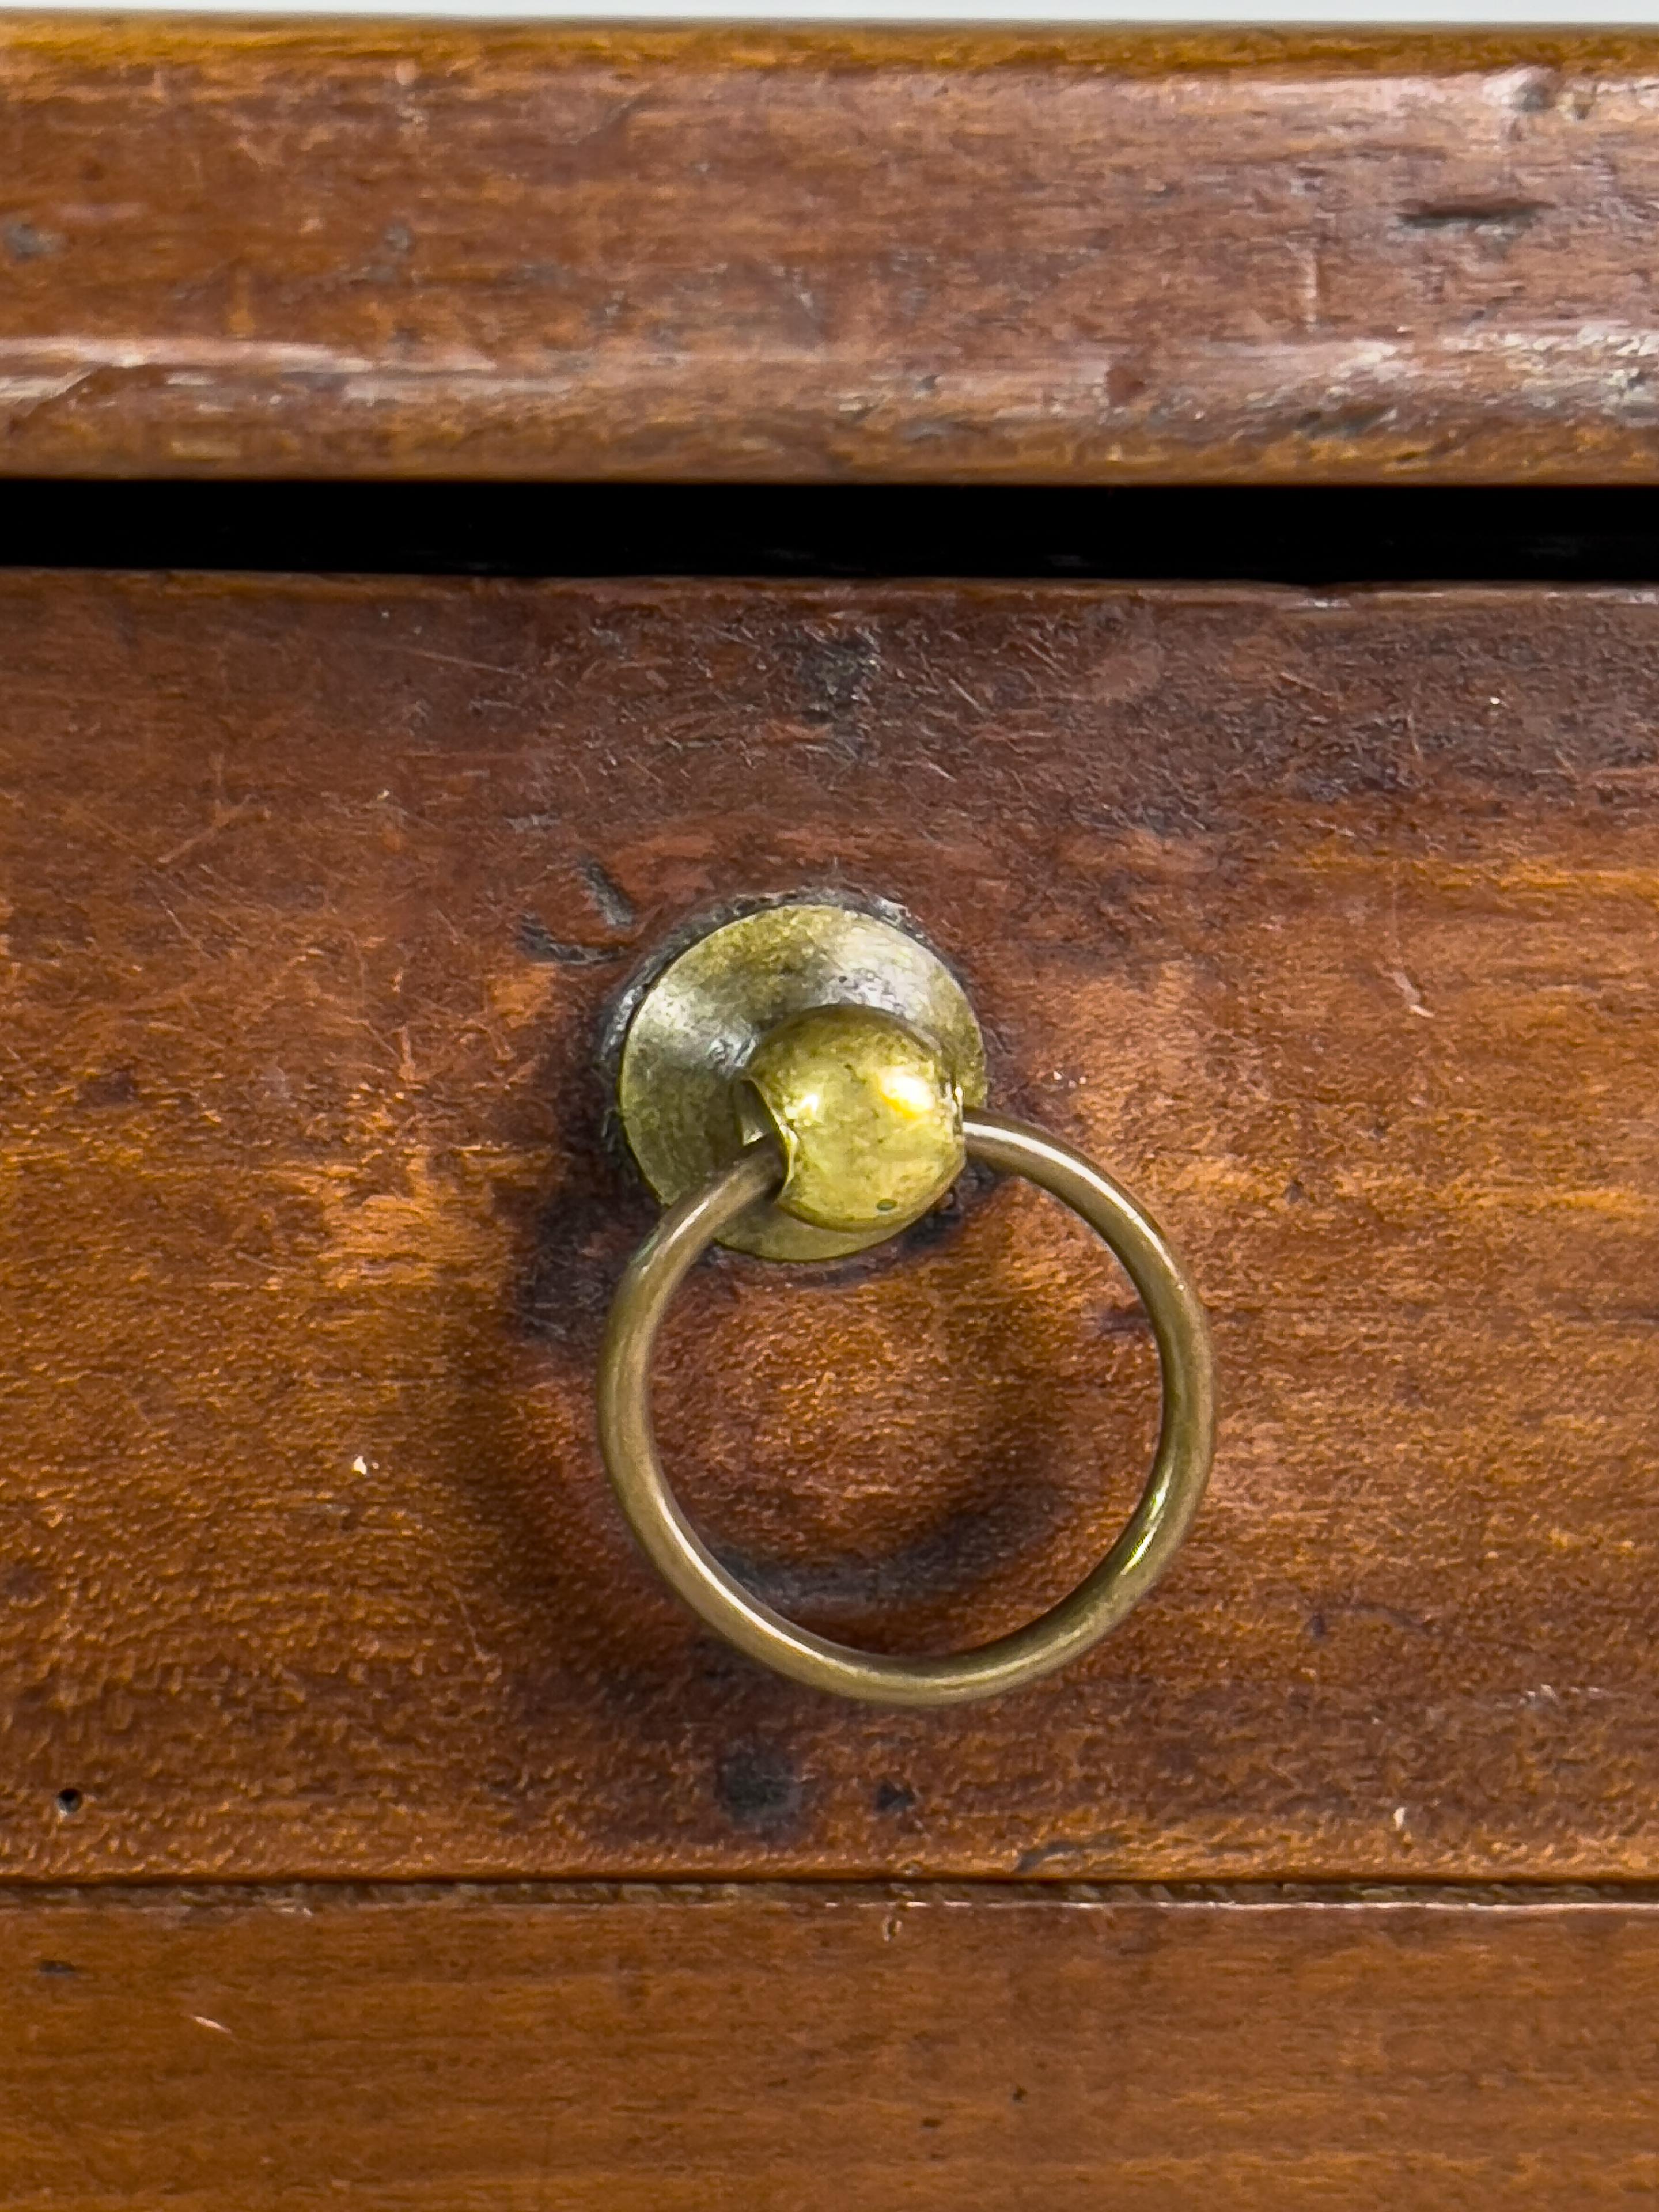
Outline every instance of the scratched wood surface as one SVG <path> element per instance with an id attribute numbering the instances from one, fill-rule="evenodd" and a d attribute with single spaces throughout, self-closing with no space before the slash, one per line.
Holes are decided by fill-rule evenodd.
<path id="1" fill-rule="evenodd" d="M 1650 207 L 1659 191 L 1659 39 L 1646 33 L 1364 34 L 609 28 L 8 18 L 0 18 L 0 460 L 6 473 L 941 480 L 1654 479 Z"/>
<path id="2" fill-rule="evenodd" d="M 1262 590 L 204 580 L 10 574 L 0 582 L 0 859 L 6 994 L 0 1040 L 0 1874 L 29 1877 L 800 1873 L 1649 1877 L 1659 1871 L 1656 1282 L 1659 1153 L 1659 600 L 1648 592 L 1500 591 L 1310 598 Z M 1187 1252 L 1215 1319 L 1226 1415 L 1212 1500 L 1167 1585 L 1087 1662 L 1004 1705 L 927 1717 L 852 1708 L 784 1685 L 702 1636 L 633 1553 L 595 1460 L 590 1386 L 605 1303 L 652 1212 L 607 1146 L 597 1043 L 610 1000 L 664 936 L 738 896 L 829 885 L 901 902 L 960 965 L 988 1027 L 995 1098 L 1079 1140 L 1146 1196 Z M 896 1252 L 824 1276 L 720 1261 L 688 1288 L 661 1365 L 660 1425 L 687 1504 L 761 1589 L 817 1626 L 893 1648 L 951 1647 L 1012 1626 L 1098 1555 L 1138 1487 L 1154 1419 L 1154 1356 L 1126 1287 L 1080 1231 L 1032 1191 L 984 1188 Z"/>
<path id="3" fill-rule="evenodd" d="M 0 2202 L 87 2211 L 359 2203 L 411 2212 L 717 2212 L 739 2200 L 769 2212 L 1175 2212 L 1198 2201 L 1228 2212 L 1387 2205 L 1401 2212 L 1548 2212 L 1649 2202 L 1659 2192 L 1659 1911 L 1650 1903 L 1576 1899 L 1357 1899 L 848 1890 L 825 1888 L 692 1893 L 380 1893 L 64 1894 L 27 1909 L 0 1900 L 0 1986 L 9 2033 L 0 2041 Z"/>

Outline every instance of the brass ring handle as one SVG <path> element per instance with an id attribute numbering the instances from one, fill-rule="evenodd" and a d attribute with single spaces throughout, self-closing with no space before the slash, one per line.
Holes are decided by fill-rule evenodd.
<path id="1" fill-rule="evenodd" d="M 967 1155 L 997 1170 L 1021 1175 L 1060 1199 L 1093 1228 L 1122 1263 L 1150 1318 L 1161 1364 L 1163 1421 L 1145 1492 L 1121 1535 L 1084 1581 L 1038 1620 L 981 1648 L 945 1656 L 891 1657 L 849 1648 L 790 1623 L 745 1589 L 703 1543 L 677 1503 L 660 1463 L 651 1418 L 651 1362 L 657 1334 L 677 1288 L 702 1254 L 783 1182 L 786 1161 L 776 1138 L 763 1136 L 665 1214 L 626 1269 L 611 1310 L 600 1356 L 598 1398 L 599 1445 L 616 1494 L 641 1547 L 667 1582 L 708 1626 L 748 1655 L 796 1681 L 847 1698 L 890 1706 L 944 1706 L 999 1695 L 1035 1681 L 1084 1653 L 1125 1617 L 1167 1570 L 1201 1502 L 1212 1454 L 1215 1424 L 1213 1363 L 1205 1310 L 1160 1228 L 1129 1194 L 1069 1145 L 1021 1122 L 984 1111 L 964 1113 L 960 1127 Z"/>

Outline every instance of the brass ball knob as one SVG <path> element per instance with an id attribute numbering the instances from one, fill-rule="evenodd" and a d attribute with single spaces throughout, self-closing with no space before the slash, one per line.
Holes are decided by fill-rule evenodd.
<path id="1" fill-rule="evenodd" d="M 774 1202 L 795 1218 L 821 1229 L 848 1233 L 896 1231 L 920 1217 L 945 1195 L 964 1167 L 963 1101 L 954 1074 L 938 1048 L 897 1017 L 863 1005 L 841 1004 L 807 1010 L 786 1018 L 763 1036 L 743 1069 L 743 1088 L 763 1113 L 753 1133 L 775 1132 L 782 1146 L 787 1173 Z"/>

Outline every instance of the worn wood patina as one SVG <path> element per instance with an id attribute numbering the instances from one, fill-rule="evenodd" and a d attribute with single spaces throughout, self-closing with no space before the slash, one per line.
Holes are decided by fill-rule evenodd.
<path id="1" fill-rule="evenodd" d="M 1652 481 L 1656 470 L 1650 208 L 1659 191 L 1659 38 L 1643 33 L 1365 33 L 258 23 L 9 17 L 0 26 L 0 468 L 9 473 L 934 481 Z"/>

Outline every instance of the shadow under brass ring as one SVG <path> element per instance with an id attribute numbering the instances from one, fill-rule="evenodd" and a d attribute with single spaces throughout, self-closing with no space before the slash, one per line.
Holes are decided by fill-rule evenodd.
<path id="1" fill-rule="evenodd" d="M 986 1645 L 954 1655 L 905 1658 L 860 1651 L 791 1624 L 750 1593 L 717 1560 L 686 1519 L 663 1474 L 650 1410 L 650 1365 L 658 1330 L 676 1291 L 697 1259 L 744 1213 L 777 1191 L 784 1170 L 777 1144 L 764 1139 L 666 1212 L 626 1270 L 610 1313 L 600 1358 L 598 1405 L 600 1447 L 616 1493 L 640 1544 L 664 1577 L 706 1624 L 746 1654 L 797 1681 L 842 1697 L 891 1706 L 940 1706 L 999 1695 L 1034 1681 L 1079 1656 L 1119 1623 L 1162 1577 L 1203 1498 L 1213 1448 L 1215 1414 L 1212 1361 L 1205 1311 L 1162 1231 L 1130 1194 L 1068 1145 L 1034 1127 L 984 1111 L 963 1117 L 967 1155 L 1001 1171 L 1021 1175 L 1063 1200 L 1097 1231 L 1125 1267 L 1150 1319 L 1161 1364 L 1163 1420 L 1146 1489 L 1121 1534 L 1084 1581 L 1038 1620 Z"/>

